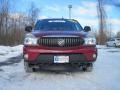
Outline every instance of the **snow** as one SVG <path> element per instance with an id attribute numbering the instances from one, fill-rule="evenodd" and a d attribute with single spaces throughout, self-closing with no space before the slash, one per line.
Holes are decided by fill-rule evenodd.
<path id="1" fill-rule="evenodd" d="M 98 48 L 98 56 L 97 60 L 94 64 L 94 70 L 91 72 L 73 71 L 74 72 L 64 71 L 57 72 L 51 71 L 41 71 L 33 73 L 27 73 L 24 71 L 23 60 L 19 63 L 13 64 L 14 65 L 4 66 L 0 67 L 0 90 L 120 90 L 120 68 L 120 48 L 109 47 L 109 48 L 105 46 L 97 46 Z M 7 48 L 9 48 L 10 50 L 7 49 L 6 52 L 8 51 L 7 55 L 5 52 L 5 54 L 6 58 L 11 57 L 10 54 L 14 56 L 15 56 L 22 53 L 21 52 L 22 45 L 14 47 L 6 47 L 4 50 Z M 11 50 L 13 50 L 16 52 L 11 52 Z M 3 48 L 2 49 L 3 51 Z M 15 54 L 12 54 L 13 53 Z"/>
<path id="2" fill-rule="evenodd" d="M 20 45 L 12 47 L 8 46 L 0 46 L 0 62 L 2 62 L 8 59 L 9 58 L 17 56 L 21 54 L 22 54 L 23 45 Z"/>

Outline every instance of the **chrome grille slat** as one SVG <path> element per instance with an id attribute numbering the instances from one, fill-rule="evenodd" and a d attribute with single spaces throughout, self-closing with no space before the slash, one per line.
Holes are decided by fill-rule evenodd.
<path id="1" fill-rule="evenodd" d="M 41 46 L 53 47 L 70 47 L 79 46 L 84 44 L 84 40 L 82 38 L 78 37 L 42 37 L 38 40 L 38 44 Z M 59 40 L 64 40 L 64 45 L 62 45 L 60 46 L 58 43 Z"/>

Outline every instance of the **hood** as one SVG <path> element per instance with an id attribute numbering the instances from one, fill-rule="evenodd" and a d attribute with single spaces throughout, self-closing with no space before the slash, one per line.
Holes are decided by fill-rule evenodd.
<path id="1" fill-rule="evenodd" d="M 88 34 L 88 32 L 80 31 L 33 31 L 32 34 L 37 37 L 86 37 Z"/>

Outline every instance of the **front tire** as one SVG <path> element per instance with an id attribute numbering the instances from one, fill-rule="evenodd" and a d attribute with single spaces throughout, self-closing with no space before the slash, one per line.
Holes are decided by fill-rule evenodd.
<path id="1" fill-rule="evenodd" d="M 114 47 L 117 47 L 115 43 L 114 42 Z"/>
<path id="2" fill-rule="evenodd" d="M 90 63 L 82 67 L 82 70 L 88 72 L 92 72 L 93 68 L 93 63 Z"/>
<path id="3" fill-rule="evenodd" d="M 33 68 L 29 66 L 29 63 L 24 61 L 24 67 L 25 71 L 29 73 L 33 72 Z"/>
<path id="4" fill-rule="evenodd" d="M 110 47 L 108 46 L 110 45 L 106 44 L 107 47 Z"/>

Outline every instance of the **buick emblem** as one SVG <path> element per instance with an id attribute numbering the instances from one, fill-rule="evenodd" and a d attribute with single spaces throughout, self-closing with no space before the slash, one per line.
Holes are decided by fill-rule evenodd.
<path id="1" fill-rule="evenodd" d="M 65 40 L 63 39 L 58 39 L 58 45 L 60 46 L 64 46 L 65 44 Z"/>

